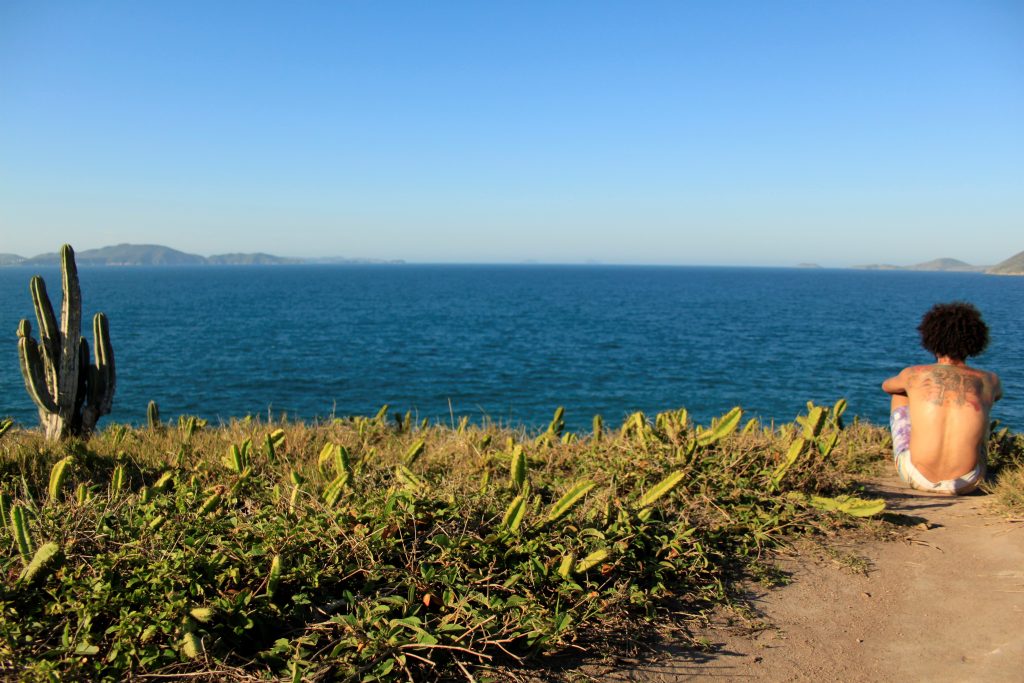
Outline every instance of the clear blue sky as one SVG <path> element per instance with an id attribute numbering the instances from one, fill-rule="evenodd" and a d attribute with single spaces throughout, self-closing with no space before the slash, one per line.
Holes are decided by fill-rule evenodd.
<path id="1" fill-rule="evenodd" d="M 158 243 L 203 254 L 242 250 L 299 256 L 330 255 L 395 258 L 428 262 L 579 262 L 753 265 L 907 263 L 954 255 L 976 264 L 994 263 L 1024 248 L 1024 1 L 906 2 L 38 2 L 0 1 L 0 251 L 32 256 L 70 240 L 79 250 L 121 242 Z"/>

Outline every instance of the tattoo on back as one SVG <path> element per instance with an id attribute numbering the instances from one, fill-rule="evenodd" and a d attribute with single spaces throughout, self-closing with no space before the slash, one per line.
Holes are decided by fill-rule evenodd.
<path id="1" fill-rule="evenodd" d="M 980 410 L 983 385 L 981 378 L 949 367 L 940 366 L 929 369 L 922 378 L 922 387 L 925 391 L 928 401 L 935 405 L 940 405 L 952 404 L 958 407 L 969 405 L 976 410 Z"/>

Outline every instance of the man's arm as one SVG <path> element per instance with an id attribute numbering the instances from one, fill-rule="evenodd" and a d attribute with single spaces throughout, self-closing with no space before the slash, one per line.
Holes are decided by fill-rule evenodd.
<path id="1" fill-rule="evenodd" d="M 897 375 L 886 379 L 882 384 L 882 388 L 886 393 L 896 395 L 906 395 L 907 391 L 907 369 L 905 369 Z"/>
<path id="2" fill-rule="evenodd" d="M 1001 382 L 998 376 L 993 375 L 994 381 L 993 402 L 1000 400 L 1003 396 L 1003 391 L 1002 387 Z"/>

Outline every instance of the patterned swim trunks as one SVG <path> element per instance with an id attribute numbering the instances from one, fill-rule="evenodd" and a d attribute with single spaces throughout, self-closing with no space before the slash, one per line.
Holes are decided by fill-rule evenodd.
<path id="1" fill-rule="evenodd" d="M 890 419 L 895 465 L 900 478 L 912 488 L 916 490 L 951 495 L 960 495 L 973 492 L 984 479 L 986 472 L 985 462 L 982 458 L 972 471 L 955 479 L 942 481 L 935 483 L 926 478 L 914 465 L 910 456 L 910 439 L 911 427 L 908 406 L 900 406 L 892 411 Z"/>

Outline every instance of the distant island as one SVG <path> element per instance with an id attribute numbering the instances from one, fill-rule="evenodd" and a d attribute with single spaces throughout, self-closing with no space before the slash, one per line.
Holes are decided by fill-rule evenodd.
<path id="1" fill-rule="evenodd" d="M 943 272 L 973 272 L 1004 275 L 1024 275 L 1024 252 L 1021 252 L 993 266 L 973 265 L 954 258 L 940 258 L 917 264 L 906 266 L 887 264 L 874 264 L 851 266 L 855 269 L 872 270 L 897 270 Z"/>
<path id="2" fill-rule="evenodd" d="M 902 266 L 890 264 L 872 264 L 852 266 L 856 269 L 873 270 L 902 270 L 925 271 L 966 272 L 985 272 L 990 266 L 976 266 L 954 258 L 940 258 L 922 263 L 906 266 Z"/>
<path id="3" fill-rule="evenodd" d="M 991 274 L 1004 275 L 1024 275 L 1024 250 L 1011 257 L 990 268 L 986 272 Z"/>
<path id="4" fill-rule="evenodd" d="M 194 265 L 285 265 L 308 264 L 402 264 L 403 260 L 391 260 L 337 257 L 303 258 L 280 257 L 264 253 L 233 253 L 214 255 L 208 257 L 184 252 L 161 245 L 146 245 L 121 244 L 76 252 L 76 261 L 79 266 L 171 266 Z M 59 264 L 59 255 L 55 252 L 27 258 L 12 254 L 0 254 L 0 266 L 46 266 Z"/>

